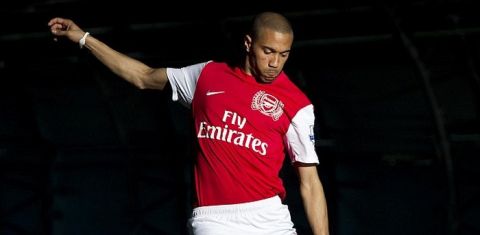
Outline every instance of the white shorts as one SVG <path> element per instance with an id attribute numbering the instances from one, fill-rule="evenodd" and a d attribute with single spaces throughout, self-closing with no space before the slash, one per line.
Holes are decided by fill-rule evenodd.
<path id="1" fill-rule="evenodd" d="M 192 216 L 188 223 L 190 233 L 194 235 L 295 235 L 297 234 L 292 222 L 289 210 L 287 205 L 282 204 L 281 199 L 277 196 L 270 198 L 252 202 L 229 205 L 209 206 L 198 207 L 193 209 Z"/>

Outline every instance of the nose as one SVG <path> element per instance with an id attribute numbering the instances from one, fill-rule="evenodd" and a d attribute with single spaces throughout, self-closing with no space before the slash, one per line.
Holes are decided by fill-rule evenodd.
<path id="1" fill-rule="evenodd" d="M 278 67 L 280 62 L 279 61 L 280 59 L 278 54 L 276 53 L 270 58 L 269 62 L 269 66 L 275 68 L 277 68 Z"/>

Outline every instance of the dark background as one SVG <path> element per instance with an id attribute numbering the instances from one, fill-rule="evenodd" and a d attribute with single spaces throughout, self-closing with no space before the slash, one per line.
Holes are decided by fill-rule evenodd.
<path id="1" fill-rule="evenodd" d="M 316 107 L 316 144 L 321 163 L 318 167 L 325 189 L 329 207 L 331 234 L 340 235 L 407 234 L 469 235 L 480 234 L 479 173 L 480 127 L 479 116 L 480 16 L 476 1 L 459 0 L 427 1 L 340 1 L 224 1 L 220 3 L 149 1 L 108 2 L 77 0 L 3 1 L 0 10 L 0 234 L 69 234 L 185 234 L 185 224 L 191 209 L 191 162 L 193 150 L 189 111 L 170 100 L 170 93 L 137 89 L 114 75 L 104 67 L 86 50 L 80 50 L 76 44 L 62 40 L 54 42 L 46 25 L 50 18 L 57 16 L 72 18 L 84 29 L 114 48 L 153 66 L 181 66 L 210 59 L 225 59 L 236 54 L 244 27 L 252 16 L 262 10 L 277 10 L 291 19 L 296 35 L 293 51 L 285 69 L 295 83 L 306 92 Z M 282 172 L 288 192 L 287 201 L 300 234 L 310 234 L 297 190 L 297 179 L 287 161 Z"/>

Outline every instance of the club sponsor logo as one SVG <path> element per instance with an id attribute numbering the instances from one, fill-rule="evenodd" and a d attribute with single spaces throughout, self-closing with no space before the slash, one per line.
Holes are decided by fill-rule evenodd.
<path id="1" fill-rule="evenodd" d="M 235 112 L 225 110 L 222 120 L 223 124 L 219 125 L 213 125 L 205 121 L 200 122 L 198 123 L 197 134 L 197 139 L 209 139 L 221 141 L 226 142 L 232 144 L 236 146 L 243 147 L 249 149 L 258 154 L 265 156 L 267 156 L 268 144 L 262 140 L 258 138 L 252 133 L 247 133 L 242 130 L 247 122 L 246 118 L 241 116 Z"/>

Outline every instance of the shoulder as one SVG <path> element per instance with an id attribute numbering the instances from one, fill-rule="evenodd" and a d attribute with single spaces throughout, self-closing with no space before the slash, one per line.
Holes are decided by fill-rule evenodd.
<path id="1" fill-rule="evenodd" d="M 301 103 L 310 104 L 311 103 L 309 98 L 305 92 L 296 84 L 298 83 L 293 82 L 288 75 L 283 72 L 279 75 L 279 84 L 285 95 L 286 96 L 290 98 L 287 100 L 298 101 L 296 102 Z"/>
<path id="2" fill-rule="evenodd" d="M 274 93 L 282 104 L 284 110 L 287 114 L 291 118 L 295 116 L 299 110 L 312 105 L 311 101 L 305 92 L 284 73 L 282 72 L 278 78 L 278 83 L 275 84 L 276 88 Z"/>
<path id="3" fill-rule="evenodd" d="M 220 76 L 234 73 L 234 67 L 233 67 L 227 63 L 223 62 L 213 61 L 208 61 L 204 66 L 202 69 L 203 70 L 202 73 L 203 75 L 214 76 Z"/>
<path id="4" fill-rule="evenodd" d="M 227 69 L 231 69 L 230 65 L 224 62 L 214 61 L 215 60 L 211 60 L 203 63 L 205 63 L 205 68 L 214 69 L 220 69 L 224 70 Z"/>

